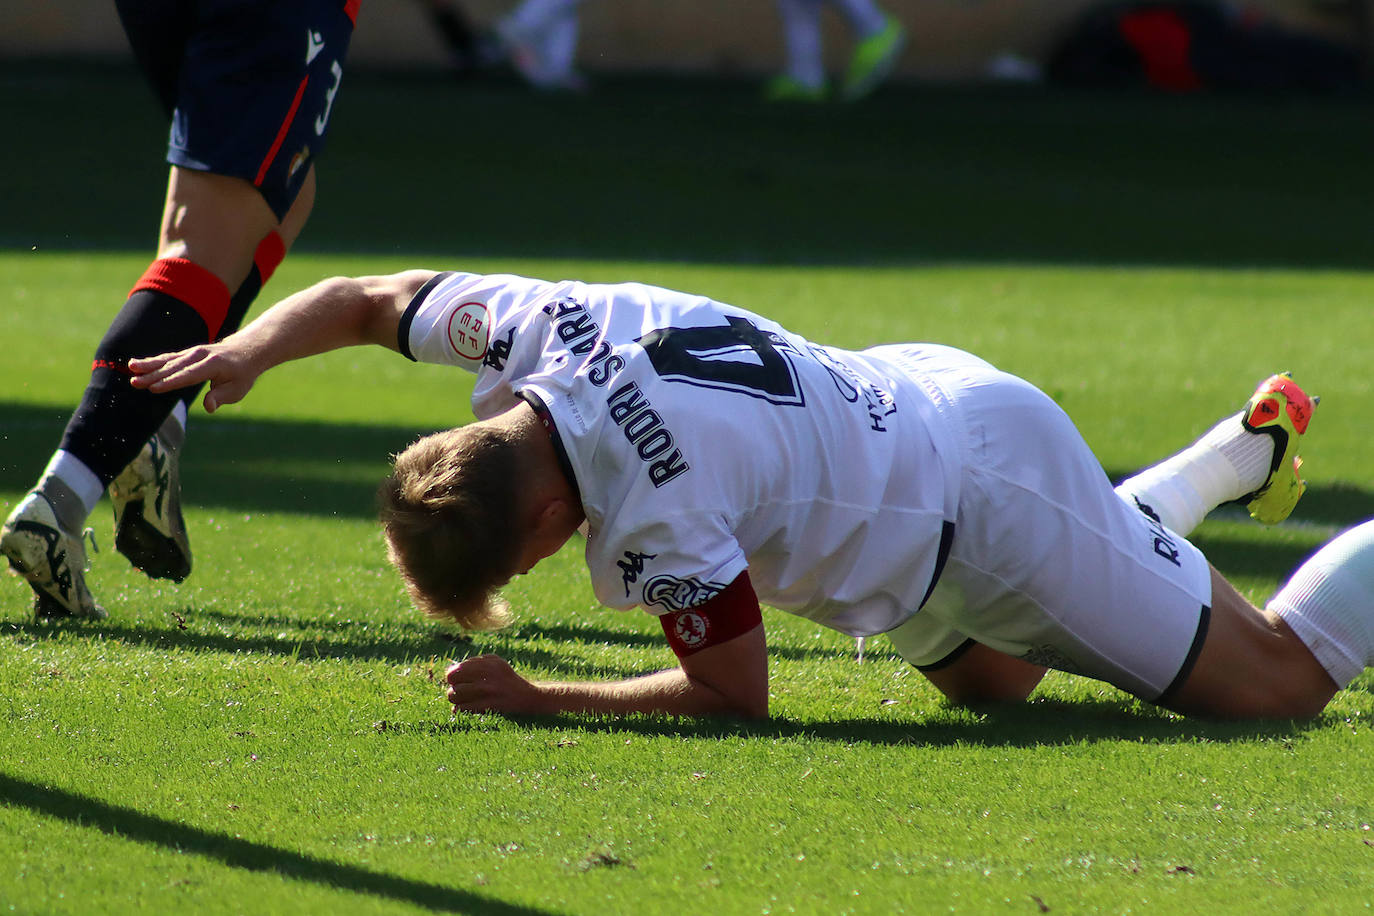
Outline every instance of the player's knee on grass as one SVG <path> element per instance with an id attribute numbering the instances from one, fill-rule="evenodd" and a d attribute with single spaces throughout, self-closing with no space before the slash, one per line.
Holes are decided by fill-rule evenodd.
<path id="1" fill-rule="evenodd" d="M 960 705 L 973 705 L 1020 702 L 1026 699 L 1044 676 L 1046 669 L 990 648 L 980 643 L 970 640 L 957 656 L 937 667 L 922 668 L 922 673 L 953 703 Z"/>

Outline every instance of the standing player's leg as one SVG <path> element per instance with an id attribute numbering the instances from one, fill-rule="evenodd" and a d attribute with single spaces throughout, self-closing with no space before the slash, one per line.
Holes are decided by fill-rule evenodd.
<path id="1" fill-rule="evenodd" d="M 266 18 L 238 24 L 246 40 L 236 43 L 161 15 L 142 15 L 142 4 L 119 4 L 133 46 L 164 104 L 176 101 L 168 159 L 172 164 L 158 257 L 140 279 L 99 347 L 89 387 L 40 483 L 18 506 L 0 531 L 0 550 L 34 590 L 36 612 L 43 616 L 105 616 L 84 582 L 85 557 L 80 531 L 105 486 L 122 477 L 115 493 L 118 547 L 149 575 L 180 579 L 190 571 L 190 553 L 180 515 L 175 452 L 185 416 L 181 397 L 133 391 L 123 370 L 129 358 L 183 348 L 233 330 L 303 224 L 313 198 L 313 160 L 323 146 L 357 9 L 357 0 L 316 0 L 308 3 L 254 7 L 251 12 Z M 244 73 L 273 75 L 275 82 L 244 80 Z M 177 43 L 178 54 L 168 53 L 168 42 Z"/>
<path id="2" fill-rule="evenodd" d="M 786 102 L 790 101 L 811 102 L 825 99 L 827 92 L 826 77 L 823 56 L 823 41 L 821 25 L 822 0 L 776 0 L 782 31 L 785 59 L 783 72 L 768 82 L 764 90 L 767 100 Z"/>
<path id="3" fill-rule="evenodd" d="M 581 0 L 525 0 L 499 20 L 495 29 L 514 68 L 533 88 L 545 90 L 575 90 L 584 88 L 584 81 L 574 68 Z"/>
<path id="4" fill-rule="evenodd" d="M 165 419 L 108 486 L 114 511 L 116 548 L 136 567 L 152 577 L 181 581 L 191 572 L 192 554 L 180 504 L 179 457 L 185 440 L 187 415 L 201 388 L 195 387 L 178 392 Z M 214 215 L 242 211 L 257 213 L 263 210 L 261 195 L 244 180 L 175 168 L 159 244 L 160 260 L 179 259 L 225 271 L 243 271 L 244 239 L 252 238 L 261 226 L 237 227 Z M 268 231 L 248 254 L 248 266 L 217 328 L 206 327 L 207 339 L 219 339 L 236 330 L 264 285 L 299 234 L 314 204 L 315 183 L 313 165 L 283 222 Z"/>
<path id="5" fill-rule="evenodd" d="M 157 395 L 131 388 L 127 360 L 215 339 L 229 312 L 232 288 L 241 287 L 250 270 L 256 240 L 264 237 L 277 221 L 255 188 L 245 180 L 173 167 L 169 183 L 158 255 L 139 279 L 97 347 L 87 388 L 40 480 L 6 521 L 0 544 L 13 569 L 29 578 L 43 616 L 104 616 L 84 582 L 85 557 L 80 534 L 104 491 L 131 464 L 163 492 L 157 501 L 133 495 L 126 474 L 116 509 L 118 542 L 128 547 L 130 524 L 136 515 L 125 510 L 131 499 L 160 517 L 175 548 L 141 564 L 147 573 L 180 581 L 189 573 L 190 557 L 178 506 L 175 455 L 183 436 L 182 421 L 168 419 L 181 395 Z"/>
<path id="6" fill-rule="evenodd" d="M 856 38 L 856 47 L 841 87 L 841 97 L 850 102 L 866 96 L 886 80 L 896 66 L 906 45 L 906 30 L 897 19 L 880 8 L 874 0 L 830 0 L 849 25 Z"/>

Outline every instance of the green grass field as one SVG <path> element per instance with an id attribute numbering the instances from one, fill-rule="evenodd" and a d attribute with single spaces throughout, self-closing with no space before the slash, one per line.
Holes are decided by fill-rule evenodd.
<path id="1" fill-rule="evenodd" d="M 447 660 L 494 650 L 534 677 L 623 677 L 672 663 L 655 620 L 597 610 L 577 552 L 569 548 L 507 591 L 519 623 L 502 633 L 462 637 L 419 619 L 385 563 L 371 502 L 389 455 L 420 433 L 469 420 L 467 376 L 360 349 L 280 368 L 241 405 L 194 419 L 183 472 L 198 569 L 183 586 L 147 581 L 111 549 L 108 508 L 98 509 L 91 582 L 111 616 L 101 623 L 34 624 L 23 584 L 0 579 L 0 911 L 258 913 L 1354 913 L 1374 902 L 1374 674 L 1366 673 L 1315 722 L 1230 725 L 1174 717 L 1093 681 L 1051 674 L 1025 707 L 977 713 L 948 707 L 878 639 L 858 665 L 851 640 L 768 610 L 773 717 L 761 723 L 452 716 L 439 685 Z M 650 282 L 703 292 L 762 312 L 817 340 L 847 346 L 920 338 L 964 346 L 1034 381 L 1062 403 L 1117 477 L 1185 445 L 1273 370 L 1290 367 L 1323 401 L 1305 452 L 1311 488 L 1291 522 L 1267 531 L 1223 510 L 1194 539 L 1257 601 L 1323 539 L 1374 512 L 1368 457 L 1374 254 L 1368 232 L 1368 111 L 1354 101 L 1186 99 L 941 90 L 894 91 L 850 110 L 763 109 L 738 85 L 614 82 L 593 98 L 550 102 L 498 84 L 467 89 L 409 75 L 351 75 L 308 238 L 272 281 L 266 300 L 328 276 L 427 266 Z M 0 76 L 14 141 L 0 151 L 0 511 L 7 512 L 40 472 L 83 385 L 93 344 L 147 259 L 160 198 L 161 124 L 126 71 L 8 66 Z"/>

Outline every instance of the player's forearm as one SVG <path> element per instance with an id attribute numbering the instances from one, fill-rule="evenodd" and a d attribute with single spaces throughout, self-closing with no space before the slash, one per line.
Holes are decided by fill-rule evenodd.
<path id="1" fill-rule="evenodd" d="M 282 300 L 234 335 L 231 342 L 262 371 L 282 363 L 346 347 L 373 343 L 395 347 L 394 322 L 389 325 L 392 337 L 387 338 L 388 322 L 377 320 L 388 301 L 386 296 L 377 294 L 366 279 L 335 277 L 321 282 Z"/>
<path id="2" fill-rule="evenodd" d="M 768 711 L 766 692 L 761 698 L 732 697 L 702 681 L 692 678 L 679 667 L 639 677 L 615 682 L 539 682 L 534 684 L 546 713 L 583 712 L 616 714 L 647 713 L 681 716 L 731 715 L 762 718 Z"/>

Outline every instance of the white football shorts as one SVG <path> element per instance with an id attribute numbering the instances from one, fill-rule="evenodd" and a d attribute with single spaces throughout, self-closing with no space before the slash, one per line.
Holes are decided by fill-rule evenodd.
<path id="1" fill-rule="evenodd" d="M 1150 701 L 1161 699 L 1189 670 L 1204 640 L 1211 601 L 1211 567 L 1197 548 L 1118 496 L 1094 454 L 1061 408 L 1035 387 L 964 352 L 938 345 L 878 347 L 871 353 L 907 371 L 932 394 L 961 445 L 962 471 L 953 545 L 939 583 L 921 612 L 888 634 L 902 657 L 917 667 L 939 667 L 971 639 L 1026 661 L 1103 680 Z"/>

